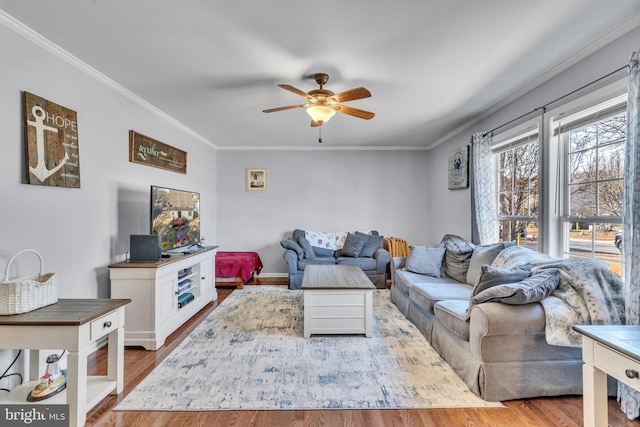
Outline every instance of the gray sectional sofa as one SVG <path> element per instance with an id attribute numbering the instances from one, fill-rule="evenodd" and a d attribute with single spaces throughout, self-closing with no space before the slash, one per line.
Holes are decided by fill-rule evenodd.
<path id="1" fill-rule="evenodd" d="M 579 336 L 570 328 L 574 324 L 597 323 L 623 323 L 624 307 L 621 281 L 604 264 L 592 259 L 556 259 L 522 247 L 502 243 L 477 247 L 457 236 L 446 234 L 438 248 L 413 247 L 409 257 L 393 258 L 391 268 L 391 299 L 408 319 L 415 324 L 431 344 L 475 394 L 488 401 L 498 401 L 543 396 L 582 394 L 582 356 Z M 610 380 L 609 393 L 615 392 L 615 384 Z"/>
<path id="2" fill-rule="evenodd" d="M 377 288 L 386 289 L 387 268 L 390 262 L 390 256 L 388 251 L 382 247 L 383 239 L 376 230 L 369 233 L 354 232 L 349 233 L 345 242 L 345 247 L 339 250 L 335 250 L 327 247 L 321 247 L 315 242 L 309 242 L 305 236 L 305 230 L 295 229 L 291 238 L 281 241 L 281 244 L 285 250 L 283 257 L 288 266 L 289 289 L 301 289 L 303 275 L 305 266 L 309 264 L 335 264 L 359 266 Z"/>

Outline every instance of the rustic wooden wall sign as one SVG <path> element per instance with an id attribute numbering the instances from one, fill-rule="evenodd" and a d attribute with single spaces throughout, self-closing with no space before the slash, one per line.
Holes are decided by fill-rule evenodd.
<path id="1" fill-rule="evenodd" d="M 23 90 L 24 121 L 25 125 L 25 140 L 27 171 L 27 180 L 28 184 L 76 188 L 80 188 L 79 143 L 78 136 L 77 115 L 75 111 L 66 108 Z"/>
<path id="2" fill-rule="evenodd" d="M 183 151 L 134 131 L 130 129 L 129 136 L 129 161 L 185 174 L 187 173 L 187 153 Z"/>

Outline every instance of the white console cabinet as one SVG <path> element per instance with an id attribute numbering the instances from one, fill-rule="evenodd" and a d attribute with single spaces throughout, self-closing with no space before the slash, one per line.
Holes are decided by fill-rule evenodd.
<path id="1" fill-rule="evenodd" d="M 141 263 L 123 262 L 109 265 L 111 285 L 111 298 L 124 298 L 131 299 L 131 303 L 126 306 L 126 321 L 124 342 L 125 346 L 141 346 L 148 350 L 156 350 L 162 346 L 168 336 L 209 303 L 217 300 L 217 293 L 214 284 L 215 247 L 209 247 L 192 254 L 176 254 L 157 263 Z"/>

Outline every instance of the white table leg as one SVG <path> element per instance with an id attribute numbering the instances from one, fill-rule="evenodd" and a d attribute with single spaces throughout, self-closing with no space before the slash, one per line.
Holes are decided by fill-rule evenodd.
<path id="1" fill-rule="evenodd" d="M 108 380 L 116 380 L 116 389 L 110 394 L 118 394 L 123 391 L 124 379 L 124 328 L 120 327 L 109 333 L 108 338 L 108 375 L 107 373 Z"/>
<path id="2" fill-rule="evenodd" d="M 608 426 L 608 420 L 607 374 L 587 364 L 583 364 L 583 405 L 584 427 Z"/>
<path id="3" fill-rule="evenodd" d="M 304 337 L 309 338 L 311 334 L 311 321 L 310 317 L 311 309 L 311 291 L 304 291 L 303 293 L 304 299 L 303 297 L 304 305 L 303 315 L 304 327 Z"/>
<path id="4" fill-rule="evenodd" d="M 373 293 L 370 289 L 365 292 L 365 333 L 366 337 L 372 337 L 373 321 Z"/>
<path id="5" fill-rule="evenodd" d="M 84 349 L 77 352 L 68 352 L 67 361 L 67 402 L 69 406 L 70 427 L 80 427 L 84 425 L 86 420 L 87 390 L 87 351 Z"/>

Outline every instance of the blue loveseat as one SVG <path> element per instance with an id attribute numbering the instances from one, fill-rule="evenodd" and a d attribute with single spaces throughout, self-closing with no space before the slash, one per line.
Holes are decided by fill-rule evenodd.
<path id="1" fill-rule="evenodd" d="M 281 241 L 281 245 L 286 249 L 283 257 L 288 265 L 289 289 L 301 289 L 303 275 L 305 266 L 309 264 L 329 264 L 354 265 L 359 266 L 377 288 L 386 289 L 387 267 L 390 261 L 390 256 L 388 251 L 382 247 L 383 238 L 377 231 L 373 231 L 369 234 L 359 232 L 349 233 L 351 237 L 347 236 L 344 249 L 337 250 L 326 247 L 322 247 L 312 245 L 305 237 L 305 230 L 295 229 L 291 238 Z M 356 251 L 346 249 L 353 249 L 352 245 L 346 246 L 351 241 L 357 241 Z"/>

